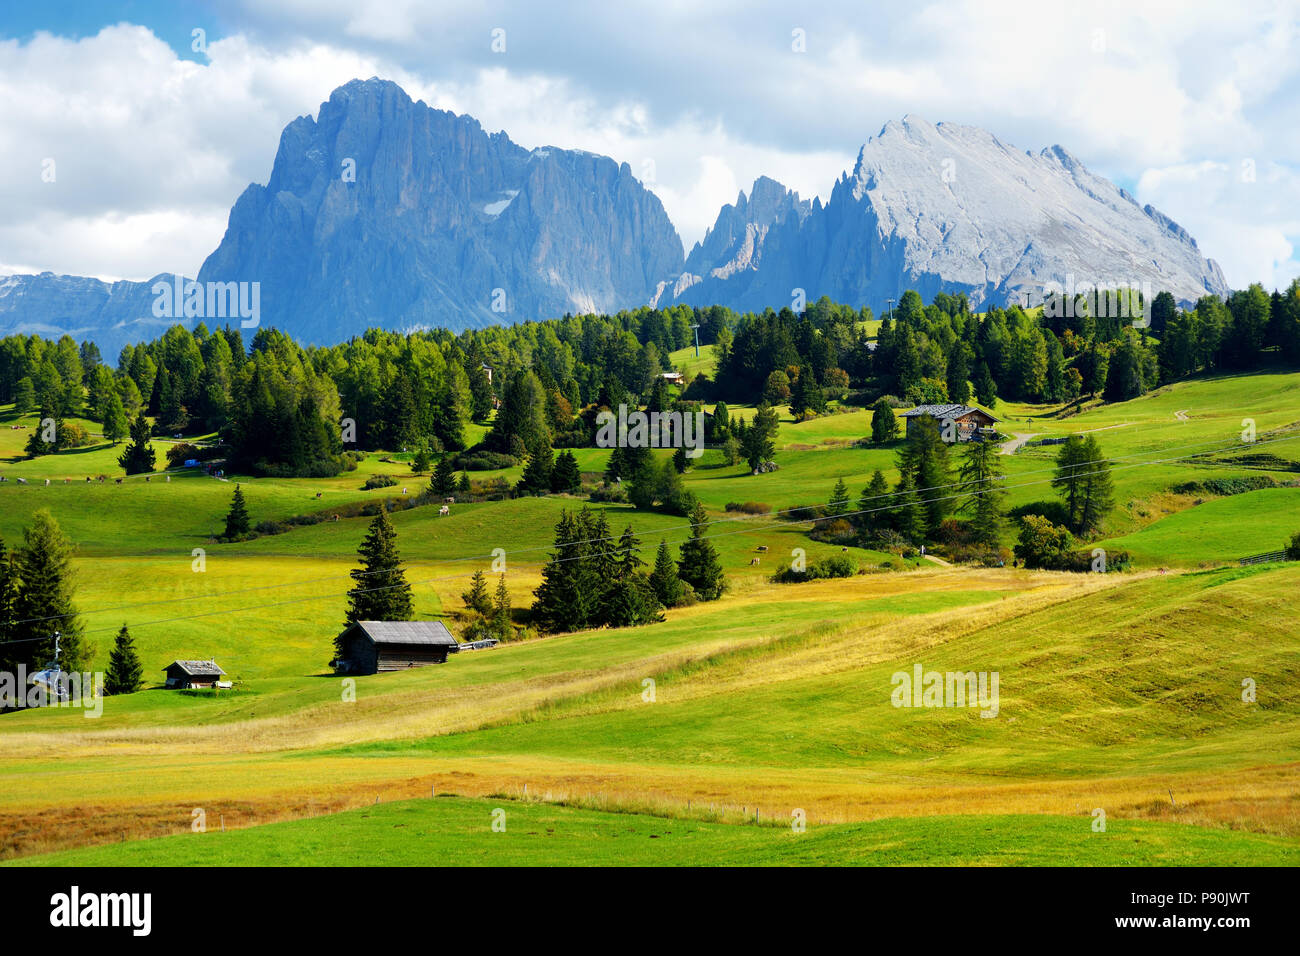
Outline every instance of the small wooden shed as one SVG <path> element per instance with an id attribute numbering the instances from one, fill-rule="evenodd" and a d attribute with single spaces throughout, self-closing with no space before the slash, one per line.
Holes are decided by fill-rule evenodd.
<path id="1" fill-rule="evenodd" d="M 221 686 L 228 687 L 228 683 L 219 680 L 226 673 L 213 660 L 176 660 L 164 669 L 167 676 L 165 687 L 169 689 L 209 688 Z"/>
<path id="2" fill-rule="evenodd" d="M 339 636 L 340 655 L 333 663 L 336 670 L 342 673 L 363 675 L 401 670 L 445 662 L 449 653 L 457 651 L 460 644 L 443 623 L 436 621 L 403 621 L 395 622 L 361 621 L 351 625 Z"/>

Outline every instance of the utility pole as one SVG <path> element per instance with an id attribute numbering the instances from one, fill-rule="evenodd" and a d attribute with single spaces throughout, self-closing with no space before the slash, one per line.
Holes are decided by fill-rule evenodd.
<path id="1" fill-rule="evenodd" d="M 690 329 L 694 330 L 695 346 L 695 356 L 699 358 L 699 348 L 698 333 L 699 323 L 690 325 Z"/>

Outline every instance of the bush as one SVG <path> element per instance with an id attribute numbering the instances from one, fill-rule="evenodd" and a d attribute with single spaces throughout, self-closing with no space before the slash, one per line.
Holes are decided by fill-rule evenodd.
<path id="1" fill-rule="evenodd" d="M 198 460 L 199 448 L 192 444 L 182 442 L 169 447 L 165 453 L 169 468 L 181 467 L 186 460 Z"/>
<path id="2" fill-rule="evenodd" d="M 725 512 L 737 512 L 756 515 L 761 514 L 767 514 L 771 512 L 771 505 L 764 503 L 751 501 L 742 503 L 734 502 L 728 502 L 725 506 Z"/>
<path id="3" fill-rule="evenodd" d="M 371 490 L 388 487 L 395 486 L 397 483 L 396 479 L 389 475 L 383 474 L 370 476 L 363 485 L 361 490 Z"/>
<path id="4" fill-rule="evenodd" d="M 802 571 L 796 571 L 789 565 L 782 565 L 770 579 L 777 583 L 796 583 L 819 579 L 850 577 L 861 572 L 860 566 L 856 560 L 847 554 L 837 554 L 814 562 Z"/>
<path id="5" fill-rule="evenodd" d="M 469 471 L 478 471 L 499 470 L 509 468 L 518 464 L 518 458 L 510 455 L 491 451 L 481 450 L 470 453 L 463 453 L 455 457 L 454 464 L 456 470 Z"/>
<path id="6" fill-rule="evenodd" d="M 616 503 L 628 503 L 628 496 L 626 490 L 618 485 L 602 485 L 593 488 L 589 495 L 591 502 Z"/>
<path id="7" fill-rule="evenodd" d="M 1231 496 L 1261 489 L 1279 487 L 1280 483 L 1268 475 L 1257 475 L 1227 478 L 1214 478 L 1185 482 L 1175 486 L 1170 490 L 1179 494 L 1207 494 L 1219 496 Z"/>
<path id="8" fill-rule="evenodd" d="M 1300 530 L 1291 536 L 1289 545 L 1286 550 L 1287 560 L 1300 560 Z"/>
<path id="9" fill-rule="evenodd" d="M 1068 529 L 1057 525 L 1040 515 L 1028 514 L 1021 519 L 1021 528 L 1015 554 L 1029 568 L 1065 570 L 1072 559 L 1074 539 Z"/>
<path id="10" fill-rule="evenodd" d="M 1068 513 L 1063 503 L 1056 500 L 1041 500 L 1021 505 L 1008 511 L 1007 517 L 1013 519 L 1022 519 L 1031 515 L 1040 517 L 1056 525 L 1066 526 L 1069 524 Z"/>

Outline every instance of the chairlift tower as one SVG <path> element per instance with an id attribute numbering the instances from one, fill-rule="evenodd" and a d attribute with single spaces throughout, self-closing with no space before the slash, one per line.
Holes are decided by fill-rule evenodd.
<path id="1" fill-rule="evenodd" d="M 690 329 L 694 330 L 695 348 L 695 356 L 699 358 L 699 352 L 698 329 L 700 327 L 698 323 L 690 325 Z"/>

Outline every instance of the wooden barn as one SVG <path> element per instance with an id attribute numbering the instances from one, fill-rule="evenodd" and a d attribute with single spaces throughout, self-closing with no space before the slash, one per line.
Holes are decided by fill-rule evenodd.
<path id="1" fill-rule="evenodd" d="M 449 653 L 459 650 L 459 643 L 443 623 L 435 621 L 411 621 L 391 622 L 361 621 L 350 626 L 339 636 L 340 655 L 332 664 L 339 673 L 363 675 L 401 670 L 445 662 Z"/>
<path id="2" fill-rule="evenodd" d="M 954 436 L 957 442 L 978 441 L 995 434 L 994 426 L 999 420 L 977 407 L 954 404 L 937 404 L 933 405 L 920 405 L 904 413 L 902 417 L 906 420 L 906 429 L 908 436 L 913 433 L 916 423 L 923 417 L 933 418 L 939 426 L 942 435 L 945 421 L 952 421 L 955 426 Z"/>
<path id="3" fill-rule="evenodd" d="M 229 687 L 231 683 L 219 680 L 225 673 L 213 660 L 176 660 L 164 669 L 167 676 L 165 687 L 171 689 Z"/>

